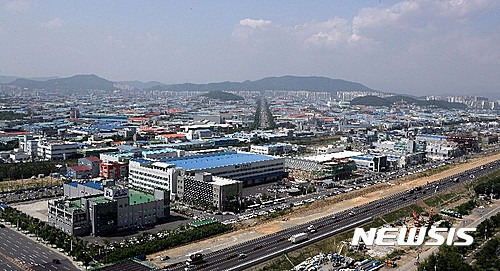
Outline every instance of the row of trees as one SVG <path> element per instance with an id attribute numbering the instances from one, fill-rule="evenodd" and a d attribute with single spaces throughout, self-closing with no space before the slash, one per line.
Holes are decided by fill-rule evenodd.
<path id="1" fill-rule="evenodd" d="M 28 178 L 40 174 L 48 175 L 54 172 L 58 172 L 57 164 L 61 164 L 61 162 L 51 161 L 45 161 L 41 162 L 15 163 L 0 164 L 0 181 L 8 180 L 12 180 L 24 178 Z M 63 162 L 65 164 L 72 165 L 76 165 L 76 160 L 68 160 Z"/>
<path id="2" fill-rule="evenodd" d="M 48 244 L 64 250 L 68 255 L 88 266 L 91 262 L 112 263 L 119 262 L 138 255 L 145 254 L 149 254 L 176 246 L 203 239 L 232 230 L 232 225 L 225 225 L 218 223 L 208 225 L 195 228 L 180 227 L 161 236 L 166 237 L 160 238 L 148 233 L 144 233 L 141 242 L 135 237 L 131 238 L 137 240 L 137 244 L 129 246 L 116 243 L 102 246 L 85 241 L 75 236 L 72 236 L 59 229 L 10 207 L 6 207 L 0 214 L 2 220 L 10 222 L 21 230 L 35 235 L 43 240 Z"/>
<path id="3" fill-rule="evenodd" d="M 1 112 L 0 113 L 0 120 L 14 120 L 21 119 L 27 116 L 29 116 L 28 115 L 20 113 L 16 113 L 12 111 L 3 111 Z"/>
<path id="4" fill-rule="evenodd" d="M 0 151 L 3 151 L 12 150 L 19 147 L 19 141 L 17 140 L 11 140 L 13 141 L 1 142 L 0 143 Z"/>
<path id="5" fill-rule="evenodd" d="M 498 171 L 494 173 L 481 178 L 479 180 L 477 184 L 474 188 L 474 191 L 478 194 L 486 194 L 488 195 L 492 193 L 496 196 L 494 197 L 499 197 L 500 195 L 500 172 Z"/>
<path id="6" fill-rule="evenodd" d="M 144 243 L 128 247 L 117 247 L 112 251 L 103 257 L 103 263 L 109 263 L 118 262 L 125 259 L 144 254 L 150 254 L 159 251 L 206 238 L 232 230 L 232 226 L 216 223 L 196 228 L 191 228 L 177 234 L 169 235 L 165 238 L 161 239 L 154 239 Z"/>

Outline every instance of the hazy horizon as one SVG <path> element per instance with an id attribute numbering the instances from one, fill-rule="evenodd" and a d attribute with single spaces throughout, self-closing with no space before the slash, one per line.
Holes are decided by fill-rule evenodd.
<path id="1" fill-rule="evenodd" d="M 411 94 L 417 96 L 434 94 L 477 95 L 497 92 L 500 88 L 500 3 L 493 0 L 476 0 L 346 1 L 274 1 L 242 2 L 220 1 L 209 3 L 201 1 L 152 1 L 147 4 L 131 1 L 102 2 L 96 1 L 74 2 L 16 0 L 0 2 L 0 56 L 3 60 L 0 64 L 0 75 L 27 77 L 67 77 L 77 74 L 94 74 L 113 81 L 158 81 L 166 84 L 256 80 L 266 77 L 287 75 L 308 76 L 320 76 L 357 82 L 380 91 Z"/>

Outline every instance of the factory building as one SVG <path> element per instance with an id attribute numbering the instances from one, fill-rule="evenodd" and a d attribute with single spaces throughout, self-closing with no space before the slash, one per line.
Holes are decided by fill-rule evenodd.
<path id="1" fill-rule="evenodd" d="M 39 141 L 37 147 L 37 156 L 42 159 L 49 160 L 64 160 L 71 159 L 77 155 L 78 144 L 72 142 L 58 141 Z"/>
<path id="2" fill-rule="evenodd" d="M 215 176 L 242 181 L 244 186 L 248 186 L 275 181 L 287 176 L 284 167 L 284 159 L 275 158 L 270 156 L 250 153 L 238 153 L 234 151 L 226 151 L 222 152 L 183 157 L 179 158 L 163 160 L 157 164 L 171 165 L 176 168 L 179 168 L 188 172 L 208 172 Z"/>
<path id="3" fill-rule="evenodd" d="M 70 199 L 62 199 L 50 200 L 48 206 L 48 220 L 50 224 L 72 235 L 83 235 L 90 234 L 94 236 L 101 236 L 124 230 L 139 229 L 155 224 L 168 218 L 170 210 L 169 191 L 154 190 L 152 194 L 117 186 L 104 187 L 103 194 Z"/>
<path id="4" fill-rule="evenodd" d="M 171 198 L 174 199 L 177 192 L 177 182 L 178 172 L 173 165 L 166 164 L 161 162 L 138 158 L 130 161 L 129 166 L 129 183 L 133 186 L 144 190 L 151 191 L 155 189 L 167 190 L 171 192 Z"/>
<path id="5" fill-rule="evenodd" d="M 179 199 L 189 204 L 209 209 L 213 208 L 222 211 L 235 211 L 239 207 L 239 203 L 242 196 L 242 182 L 225 178 L 218 177 L 206 172 L 197 172 L 192 175 L 180 174 L 178 181 L 178 194 Z"/>
<path id="6" fill-rule="evenodd" d="M 90 168 L 90 178 L 94 178 L 99 176 L 100 166 L 101 161 L 98 157 L 92 156 L 88 157 L 86 157 L 78 159 L 78 165 L 81 166 L 85 166 L 89 168 Z"/>
<path id="7" fill-rule="evenodd" d="M 102 195 L 104 194 L 104 187 L 114 186 L 115 182 L 112 180 L 97 181 L 85 180 L 78 180 L 67 183 L 63 184 L 64 197 L 70 199 L 85 197 L 89 196 Z"/>
<path id="8" fill-rule="evenodd" d="M 337 181 L 349 178 L 356 169 L 356 164 L 347 158 L 361 154 L 360 152 L 342 151 L 341 152 L 329 153 L 303 157 L 293 158 L 285 158 L 285 166 L 288 173 L 293 177 L 299 180 L 333 180 Z"/>
<path id="9" fill-rule="evenodd" d="M 350 159 L 355 162 L 358 169 L 371 171 L 378 172 L 382 172 L 388 170 L 387 163 L 387 157 L 388 156 L 379 154 L 371 153 L 373 154 L 368 154 L 353 156 Z"/>
<path id="10" fill-rule="evenodd" d="M 250 150 L 250 152 L 259 154 L 270 155 L 281 155 L 286 154 L 292 152 L 292 146 L 291 144 L 281 143 L 277 143 L 275 144 L 254 145 L 251 145 Z"/>

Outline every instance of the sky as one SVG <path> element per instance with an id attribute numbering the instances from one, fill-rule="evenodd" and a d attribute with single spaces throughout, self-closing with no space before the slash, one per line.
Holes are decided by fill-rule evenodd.
<path id="1" fill-rule="evenodd" d="M 113 81 L 132 80 L 148 81 L 153 80 L 168 83 L 206 83 L 210 82 L 256 80 L 264 77 L 285 75 L 320 76 L 355 81 L 377 90 L 418 95 L 443 94 L 480 94 L 500 92 L 500 0 L 416 0 L 400 1 L 378 0 L 317 0 L 193 1 L 130 1 L 126 0 L 102 1 L 0 0 L 0 75 L 12 75 L 24 77 L 56 76 L 65 77 L 77 74 L 95 74 Z"/>

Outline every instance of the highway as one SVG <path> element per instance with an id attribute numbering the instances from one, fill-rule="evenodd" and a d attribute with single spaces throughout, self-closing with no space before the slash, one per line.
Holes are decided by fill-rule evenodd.
<path id="1" fill-rule="evenodd" d="M 485 175 L 500 168 L 500 160 L 498 160 L 483 166 L 468 170 L 459 174 L 451 176 L 423 186 L 419 189 L 414 189 L 398 193 L 376 201 L 372 202 L 321 218 L 310 223 L 300 225 L 236 245 L 228 248 L 213 252 L 208 253 L 204 255 L 204 262 L 196 266 L 196 270 L 225 270 L 230 271 L 242 270 L 294 250 L 319 241 L 335 234 L 349 230 L 366 223 L 370 221 L 375 217 L 396 210 L 413 203 L 419 200 L 427 198 L 457 185 L 468 182 Z M 303 232 L 308 232 L 307 228 L 313 224 L 317 230 L 315 233 L 309 234 L 309 239 L 297 244 L 293 244 L 287 240 L 292 235 Z M 167 267 L 166 270 L 184 270 L 186 264 L 182 263 Z M 238 257 L 242 252 L 248 256 L 243 259 Z"/>
<path id="2" fill-rule="evenodd" d="M 7 227 L 0 229 L 0 271 L 5 270 L 39 270 L 66 271 L 79 270 L 67 259 L 63 256 L 21 234 Z M 53 259 L 59 259 L 61 263 L 53 263 Z"/>

